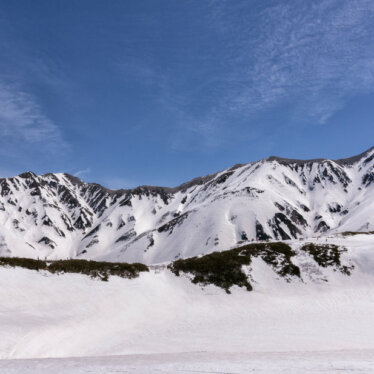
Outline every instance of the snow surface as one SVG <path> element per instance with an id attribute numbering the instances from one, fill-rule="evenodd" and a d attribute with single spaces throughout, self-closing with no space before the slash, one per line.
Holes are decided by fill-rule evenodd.
<path id="1" fill-rule="evenodd" d="M 272 373 L 305 374 L 317 373 L 326 374 L 354 373 L 369 374 L 374 373 L 374 351 L 370 350 L 355 351 L 303 352 L 241 353 L 206 353 L 202 352 L 194 353 L 142 355 L 116 356 L 83 358 L 52 359 L 6 360 L 0 361 L 0 373 L 19 374 L 31 374 L 50 373 L 63 374 L 98 373 L 102 374 L 113 373 L 131 373 L 135 374 L 164 373 L 174 374 L 179 373 L 234 374 L 261 373 L 268 374 Z"/>
<path id="2" fill-rule="evenodd" d="M 230 296 L 214 285 L 203 288 L 191 283 L 186 276 L 176 277 L 161 265 L 133 280 L 111 277 L 107 283 L 78 274 L 55 275 L 17 268 L 0 268 L 0 355 L 1 359 L 170 353 L 189 352 L 273 352 L 351 350 L 374 350 L 374 284 L 373 235 L 360 235 L 349 239 L 329 238 L 331 242 L 344 242 L 348 249 L 344 261 L 349 261 L 356 266 L 350 277 L 330 268 L 313 269 L 309 274 L 304 268 L 303 279 L 286 282 L 261 260 L 257 259 L 252 263 L 253 293 L 237 287 Z"/>

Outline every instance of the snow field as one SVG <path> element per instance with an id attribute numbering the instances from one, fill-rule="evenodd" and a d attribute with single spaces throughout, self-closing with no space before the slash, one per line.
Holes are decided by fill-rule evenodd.
<path id="1" fill-rule="evenodd" d="M 223 374 L 246 374 L 251 373 L 276 374 L 280 373 L 295 374 L 339 374 L 343 373 L 354 374 L 370 374 L 374 372 L 374 351 L 370 350 L 354 351 L 302 352 L 293 352 L 239 353 L 196 352 L 192 353 L 143 355 L 72 358 L 54 359 L 4 360 L 0 361 L 0 373 L 15 374 L 43 374 L 47 373 L 64 374 L 101 373 L 99 374 L 118 373 L 141 374 L 150 374 L 154 373 L 163 374 L 188 373 Z"/>
<path id="2" fill-rule="evenodd" d="M 361 236 L 348 239 L 335 239 L 342 241 L 347 240 L 348 256 L 356 267 L 350 277 L 332 269 L 317 269 L 320 273 L 314 277 L 293 280 L 289 283 L 277 276 L 273 269 L 258 258 L 253 260 L 251 274 L 254 291 L 250 292 L 237 287 L 232 289 L 231 296 L 215 286 L 202 287 L 192 284 L 186 276 L 177 277 L 165 268 L 150 271 L 133 280 L 111 277 L 108 282 L 93 280 L 86 276 L 77 274 L 56 275 L 17 268 L 0 268 L 0 359 L 144 354 L 156 354 L 186 352 L 274 352 L 351 350 L 374 349 L 374 265 L 370 236 Z"/>

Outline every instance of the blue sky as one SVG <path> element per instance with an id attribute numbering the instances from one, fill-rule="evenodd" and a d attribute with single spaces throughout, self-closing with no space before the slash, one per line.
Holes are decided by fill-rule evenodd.
<path id="1" fill-rule="evenodd" d="M 112 188 L 129 187 L 144 184 L 173 186 L 197 176 L 214 172 L 236 164 L 248 162 L 272 155 L 297 158 L 329 157 L 336 158 L 357 154 L 374 145 L 374 2 L 370 0 L 295 0 L 291 1 L 253 0 L 249 1 L 153 0 L 60 0 L 1 0 L 0 8 L 0 175 L 8 176 L 31 170 L 37 173 L 67 172 Z"/>

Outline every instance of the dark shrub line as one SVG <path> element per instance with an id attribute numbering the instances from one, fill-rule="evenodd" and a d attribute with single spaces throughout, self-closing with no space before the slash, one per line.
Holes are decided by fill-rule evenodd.
<path id="1" fill-rule="evenodd" d="M 365 235 L 370 235 L 374 234 L 374 231 L 362 232 L 345 231 L 343 232 L 340 233 L 340 234 L 345 237 L 348 236 Z"/>
<path id="2" fill-rule="evenodd" d="M 288 244 L 281 242 L 274 242 L 270 243 L 253 243 L 229 250 L 220 252 L 215 252 L 202 256 L 176 260 L 167 266 L 177 277 L 182 273 L 192 274 L 192 283 L 204 285 L 213 284 L 229 293 L 232 286 L 245 287 L 249 292 L 253 289 L 247 275 L 243 271 L 243 266 L 249 266 L 254 258 L 259 257 L 266 263 L 271 266 L 278 275 L 287 279 L 292 276 L 301 277 L 300 270 L 292 261 L 292 257 L 297 254 Z M 78 273 L 87 275 L 93 278 L 99 278 L 106 282 L 111 274 L 130 279 L 138 277 L 140 272 L 150 271 L 146 265 L 139 263 L 130 264 L 126 263 L 101 262 L 77 259 L 49 261 L 12 257 L 0 257 L 0 266 L 22 267 L 33 270 L 44 270 L 53 273 Z M 326 268 L 331 267 L 349 276 L 354 266 L 346 266 L 341 264 L 341 255 L 347 250 L 332 244 L 318 244 L 308 243 L 302 246 L 300 250 L 309 254 L 319 266 Z"/>
<path id="3" fill-rule="evenodd" d="M 0 266 L 22 267 L 27 269 L 40 271 L 38 270 L 45 270 L 47 266 L 47 264 L 45 261 L 28 258 L 8 257 L 0 257 Z"/>
<path id="4" fill-rule="evenodd" d="M 46 261 L 26 258 L 10 257 L 0 257 L 0 266 L 20 267 L 32 270 L 44 270 L 53 273 L 78 273 L 87 275 L 93 278 L 97 277 L 106 282 L 111 274 L 112 275 L 130 279 L 138 277 L 140 272 L 146 272 L 150 270 L 146 265 L 139 263 L 127 264 L 129 263 L 122 263 L 102 262 L 77 259 Z"/>
<path id="5" fill-rule="evenodd" d="M 307 243 L 301 247 L 301 250 L 306 252 L 312 256 L 319 266 L 324 267 L 332 267 L 349 276 L 354 267 L 353 265 L 349 267 L 341 264 L 341 254 L 348 251 L 344 247 L 339 249 L 339 246 L 332 244 L 319 244 Z"/>
<path id="6" fill-rule="evenodd" d="M 291 258 L 296 255 L 289 245 L 279 242 L 267 243 L 250 244 L 237 248 L 221 252 L 216 252 L 200 257 L 195 257 L 187 259 L 180 259 L 171 263 L 168 267 L 175 275 L 179 276 L 181 272 L 192 274 L 192 282 L 196 284 L 206 285 L 213 284 L 224 289 L 228 293 L 230 293 L 230 288 L 235 285 L 241 287 L 245 287 L 248 291 L 252 291 L 252 286 L 249 281 L 247 276 L 242 269 L 243 265 L 250 265 L 253 257 L 261 257 L 267 264 L 271 265 L 278 274 L 283 277 L 290 276 L 295 276 L 300 277 L 300 269 L 292 263 Z"/>

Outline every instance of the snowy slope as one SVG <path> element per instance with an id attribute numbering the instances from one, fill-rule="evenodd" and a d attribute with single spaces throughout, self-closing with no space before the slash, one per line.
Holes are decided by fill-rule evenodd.
<path id="1" fill-rule="evenodd" d="M 277 352 L 355 350 L 374 349 L 374 282 L 373 235 L 360 235 L 346 239 L 335 237 L 327 238 L 328 243 L 344 244 L 347 249 L 343 261 L 350 261 L 355 268 L 350 277 L 332 268 L 319 267 L 309 258 L 297 257 L 302 277 L 289 283 L 259 258 L 251 264 L 254 291 L 248 292 L 243 288 L 234 287 L 230 296 L 223 290 L 211 285 L 203 288 L 191 283 L 186 276 L 177 277 L 165 268 L 156 268 L 131 280 L 112 276 L 108 282 L 96 281 L 84 275 L 72 274 L 59 275 L 16 268 L 0 267 L 0 358 L 59 357 L 191 352 Z M 296 240 L 290 243 L 295 250 L 304 243 Z M 326 244 L 326 237 L 316 241 Z"/>
<path id="2" fill-rule="evenodd" d="M 71 257 L 109 260 L 114 261 L 138 261 L 150 264 L 226 249 L 240 242 L 249 240 L 280 239 L 284 240 L 298 238 L 315 237 L 343 231 L 374 231 L 374 217 L 371 213 L 374 207 L 374 147 L 358 156 L 335 161 L 322 159 L 305 161 L 284 159 L 273 157 L 244 165 L 238 165 L 215 174 L 193 180 L 175 188 L 142 186 L 131 190 L 110 190 L 96 184 L 88 184 L 68 174 L 49 174 L 38 176 L 30 172 L 12 178 L 0 179 L 0 255 L 55 259 Z"/>

